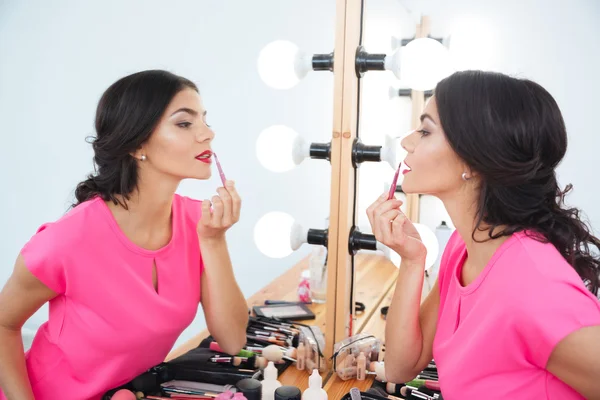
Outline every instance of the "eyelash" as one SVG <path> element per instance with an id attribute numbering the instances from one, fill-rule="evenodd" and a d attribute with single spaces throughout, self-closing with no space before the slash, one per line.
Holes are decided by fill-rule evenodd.
<path id="1" fill-rule="evenodd" d="M 417 130 L 417 132 L 421 134 L 422 137 L 425 136 L 429 135 L 430 133 L 429 131 L 422 129 L 421 130 Z"/>
<path id="2" fill-rule="evenodd" d="M 193 124 L 189 122 L 182 122 L 177 124 L 177 126 L 184 129 L 188 128 Z M 212 126 L 205 122 L 205 125 L 210 128 Z"/>

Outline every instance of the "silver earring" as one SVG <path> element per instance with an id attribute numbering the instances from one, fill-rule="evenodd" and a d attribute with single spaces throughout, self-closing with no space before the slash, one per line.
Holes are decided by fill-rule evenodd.
<path id="1" fill-rule="evenodd" d="M 143 154 L 140 158 L 141 161 L 145 161 L 146 160 L 146 156 L 144 155 Z"/>
<path id="2" fill-rule="evenodd" d="M 470 178 L 467 177 L 467 173 L 465 172 L 463 172 L 462 177 L 463 180 L 466 181 L 470 179 Z"/>

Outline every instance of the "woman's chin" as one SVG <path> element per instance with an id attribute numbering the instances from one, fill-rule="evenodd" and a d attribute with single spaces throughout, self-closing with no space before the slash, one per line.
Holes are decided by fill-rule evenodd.
<path id="1" fill-rule="evenodd" d="M 183 178 L 186 179 L 205 180 L 206 180 L 210 179 L 212 175 L 210 171 L 206 172 L 197 172 L 189 174 L 188 174 Z"/>
<path id="2" fill-rule="evenodd" d="M 418 193 L 415 189 L 414 185 L 409 182 L 408 183 L 406 179 L 402 182 L 401 186 L 402 192 L 406 194 L 413 194 Z"/>
<path id="3" fill-rule="evenodd" d="M 416 194 L 420 195 L 429 194 L 428 190 L 425 189 L 427 188 L 421 185 L 413 184 L 412 184 L 408 182 L 403 182 L 401 186 L 402 190 L 402 192 L 408 195 L 409 194 Z"/>

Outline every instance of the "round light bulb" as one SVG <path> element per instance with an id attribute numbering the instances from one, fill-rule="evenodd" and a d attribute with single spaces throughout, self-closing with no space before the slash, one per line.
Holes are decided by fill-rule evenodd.
<path id="1" fill-rule="evenodd" d="M 283 258 L 291 254 L 293 251 L 290 244 L 290 234 L 295 219 L 290 215 L 283 212 L 275 211 L 265 214 L 256 224 L 254 230 L 254 241 L 259 250 L 268 257 L 273 258 Z"/>
<path id="2" fill-rule="evenodd" d="M 425 264 L 425 271 L 431 268 L 437 259 L 439 252 L 439 244 L 434 232 L 429 228 L 425 225 L 418 223 L 413 223 L 419 234 L 427 250 L 427 254 Z"/>
<path id="3" fill-rule="evenodd" d="M 389 166 L 393 169 L 397 169 L 397 156 L 396 152 L 397 146 L 396 139 L 386 134 L 385 136 L 385 140 L 384 144 L 381 149 L 381 154 L 380 156 L 381 160 L 387 162 Z"/>
<path id="4" fill-rule="evenodd" d="M 400 71 L 401 77 L 411 89 L 422 91 L 433 89 L 438 82 L 452 73 L 448 51 L 441 43 L 436 40 L 429 38 L 421 38 L 410 41 L 401 51 L 400 62 Z"/>
<path id="5" fill-rule="evenodd" d="M 293 155 L 294 153 L 294 145 L 297 141 L 298 134 L 292 129 L 283 125 L 274 125 L 261 132 L 256 143 L 256 155 L 260 163 L 267 169 L 274 172 L 283 172 L 288 171 L 295 167 Z"/>
<path id="6" fill-rule="evenodd" d="M 425 225 L 418 223 L 413 223 L 421 238 L 421 241 L 424 243 L 427 250 L 427 254 L 425 264 L 425 270 L 429 270 L 433 266 L 437 259 L 439 252 L 439 242 L 434 232 Z M 378 244 L 378 249 L 383 251 L 384 253 L 396 267 L 399 267 L 401 263 L 401 257 L 393 250 L 386 246 Z"/>
<path id="7" fill-rule="evenodd" d="M 299 224 L 294 222 L 291 229 L 290 236 L 290 246 L 293 251 L 298 250 L 303 243 L 307 243 L 308 230 L 303 227 L 303 226 Z"/>
<path id="8" fill-rule="evenodd" d="M 302 76 L 298 76 L 299 70 L 299 66 L 302 65 L 302 61 L 305 57 L 299 50 L 298 46 L 289 41 L 279 40 L 267 44 L 260 52 L 257 62 L 258 71 L 262 80 L 269 86 L 276 89 L 287 89 L 291 88 L 297 84 Z"/>

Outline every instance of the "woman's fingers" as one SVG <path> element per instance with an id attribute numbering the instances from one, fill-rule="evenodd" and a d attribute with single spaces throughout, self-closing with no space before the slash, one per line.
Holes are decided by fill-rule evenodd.
<path id="1" fill-rule="evenodd" d="M 390 226 L 393 238 L 393 246 L 402 246 L 405 241 L 407 234 L 405 230 L 405 223 L 407 219 L 406 215 L 399 211 L 398 215 L 391 221 Z"/>
<path id="2" fill-rule="evenodd" d="M 379 220 L 379 229 L 381 237 L 380 241 L 388 247 L 392 247 L 394 243 L 395 239 L 394 233 L 392 230 L 392 225 L 393 221 L 397 218 L 400 212 L 396 209 L 392 209 L 380 215 Z"/>
<path id="3" fill-rule="evenodd" d="M 389 215 L 394 215 L 394 213 L 397 213 L 399 208 L 402 203 L 400 200 L 393 199 L 388 201 L 387 196 L 383 202 L 379 201 L 381 198 L 376 202 L 374 203 L 372 207 L 369 211 L 369 218 L 373 233 L 379 241 L 383 241 L 384 233 L 383 229 L 389 229 L 390 217 L 386 219 L 381 216 L 391 211 L 395 212 Z M 379 204 L 376 206 L 374 205 Z"/>
<path id="4" fill-rule="evenodd" d="M 213 228 L 220 227 L 222 223 L 224 207 L 223 202 L 219 196 L 213 196 L 212 199 L 213 207 L 210 224 Z"/>
<path id="5" fill-rule="evenodd" d="M 378 199 L 367 208 L 366 212 L 371 225 L 373 228 L 374 216 L 374 212 L 377 208 L 377 207 L 385 202 L 387 198 L 387 193 L 383 193 Z"/>
<path id="6" fill-rule="evenodd" d="M 239 221 L 241 209 L 241 198 L 236 190 L 234 181 L 227 180 L 226 183 L 226 188 L 228 192 L 231 197 L 232 205 L 232 223 L 235 223 Z"/>
<path id="7" fill-rule="evenodd" d="M 207 226 L 211 225 L 210 224 L 212 211 L 211 213 L 211 201 L 207 199 L 206 199 L 202 201 L 201 206 L 202 213 L 201 217 L 201 221 L 202 225 Z"/>

